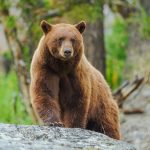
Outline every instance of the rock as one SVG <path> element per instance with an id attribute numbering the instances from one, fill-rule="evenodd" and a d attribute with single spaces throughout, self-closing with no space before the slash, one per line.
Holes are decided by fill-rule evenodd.
<path id="1" fill-rule="evenodd" d="M 135 145 L 136 149 L 139 150 L 150 150 L 150 84 L 144 84 L 140 89 L 136 91 L 131 95 L 126 100 L 123 106 L 124 109 L 132 110 L 133 109 L 140 109 L 144 110 L 144 113 L 142 114 L 138 114 L 126 115 L 122 116 L 123 120 L 122 118 L 123 121 L 121 125 L 122 136 L 123 140 L 132 144 Z"/>
<path id="2" fill-rule="evenodd" d="M 81 149 L 88 150 L 135 150 L 135 148 L 131 145 L 122 141 L 115 140 L 108 137 L 104 135 L 99 133 L 86 130 L 77 128 L 69 129 L 71 128 L 50 127 L 44 126 L 28 125 L 30 126 L 24 125 L 18 125 L 0 124 L 0 150 L 77 150 Z"/>
<path id="3" fill-rule="evenodd" d="M 138 115 L 136 114 L 134 115 L 125 115 L 125 119 L 126 121 L 121 125 L 122 133 L 123 136 L 122 136 L 124 140 L 130 143 L 134 144 L 137 150 L 150 150 L 150 119 L 149 115 L 138 114 Z"/>

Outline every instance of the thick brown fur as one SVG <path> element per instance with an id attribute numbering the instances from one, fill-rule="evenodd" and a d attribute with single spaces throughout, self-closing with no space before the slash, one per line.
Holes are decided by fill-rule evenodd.
<path id="1" fill-rule="evenodd" d="M 84 21 L 76 25 L 64 24 L 51 25 L 44 21 L 41 24 L 44 34 L 39 43 L 38 47 L 35 52 L 32 60 L 31 67 L 31 84 L 30 91 L 32 103 L 33 107 L 40 122 L 45 125 L 49 125 L 52 123 L 57 123 L 64 124 L 64 126 L 72 128 L 77 127 L 92 130 L 103 133 L 111 137 L 116 139 L 120 139 L 119 122 L 119 114 L 117 105 L 113 98 L 109 87 L 101 73 L 92 66 L 88 61 L 84 54 L 84 46 L 82 37 L 82 33 L 86 27 Z M 71 50 L 71 54 L 69 58 L 64 56 L 64 48 L 69 46 Z"/>

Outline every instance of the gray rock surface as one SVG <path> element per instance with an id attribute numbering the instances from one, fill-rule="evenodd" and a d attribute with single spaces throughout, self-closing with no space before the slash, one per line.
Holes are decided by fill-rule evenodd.
<path id="1" fill-rule="evenodd" d="M 126 120 L 122 125 L 122 135 L 124 140 L 128 142 L 133 144 L 136 148 L 138 150 L 150 150 L 150 116 L 149 116 L 145 114 L 144 116 L 142 115 L 131 115 L 126 116 Z"/>
<path id="2" fill-rule="evenodd" d="M 124 104 L 124 108 L 127 109 L 131 110 L 134 109 L 140 109 L 144 110 L 144 113 L 142 114 L 124 115 L 123 120 L 124 120 L 121 125 L 122 136 L 123 140 L 132 144 L 136 147 L 137 150 L 150 150 L 150 84 L 145 84 L 142 88 L 133 93 L 125 102 Z"/>
<path id="3" fill-rule="evenodd" d="M 55 127 L 37 126 L 33 125 L 29 126 L 22 125 L 18 125 L 0 124 L 0 150 L 77 150 L 81 149 L 88 150 L 135 150 L 135 148 L 131 145 L 122 141 L 118 141 L 110 138 L 102 134 L 82 129 L 74 128 L 75 129 L 63 128 Z"/>

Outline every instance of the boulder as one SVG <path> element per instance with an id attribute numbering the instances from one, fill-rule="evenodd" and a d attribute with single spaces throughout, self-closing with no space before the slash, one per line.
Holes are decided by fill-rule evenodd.
<path id="1" fill-rule="evenodd" d="M 78 150 L 82 149 L 87 150 L 135 150 L 135 148 L 131 145 L 125 142 L 116 140 L 110 138 L 105 135 L 95 132 L 77 128 L 70 128 L 50 127 L 46 126 L 30 125 L 16 125 L 4 124 L 0 124 L 0 150 Z"/>

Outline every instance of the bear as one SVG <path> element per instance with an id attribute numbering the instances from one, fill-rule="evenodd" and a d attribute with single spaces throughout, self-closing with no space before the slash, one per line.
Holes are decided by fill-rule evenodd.
<path id="1" fill-rule="evenodd" d="M 102 133 L 112 138 L 120 140 L 119 110 L 117 104 L 113 98 L 110 88 L 104 78 L 102 74 L 95 68 L 92 65 L 87 59 L 84 53 L 84 46 L 82 33 L 83 33 L 86 27 L 86 23 L 82 21 L 77 24 L 71 24 L 61 23 L 53 25 L 48 23 L 47 21 L 43 20 L 41 23 L 41 28 L 43 32 L 43 36 L 41 38 L 37 48 L 34 53 L 32 59 L 30 72 L 31 76 L 31 83 L 30 88 L 31 102 L 36 115 L 40 124 L 45 125 L 52 126 L 50 125 L 58 126 L 62 126 L 68 128 L 81 128 L 98 132 Z"/>

